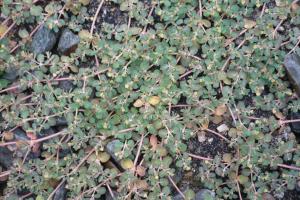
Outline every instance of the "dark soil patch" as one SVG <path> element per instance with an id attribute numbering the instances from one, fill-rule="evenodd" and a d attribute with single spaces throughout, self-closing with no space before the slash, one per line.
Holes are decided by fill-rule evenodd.
<path id="1" fill-rule="evenodd" d="M 111 2 L 106 2 L 105 0 L 105 2 L 101 8 L 101 9 L 95 23 L 95 32 L 100 33 L 101 27 L 103 22 L 117 26 L 123 24 L 127 24 L 128 19 L 128 15 L 126 12 L 122 12 L 117 4 L 115 4 Z M 87 8 L 89 16 L 94 17 L 96 13 L 99 3 L 97 0 L 93 0 L 89 5 Z M 84 24 L 85 28 L 89 30 L 90 30 L 92 24 L 92 20 Z"/>
<path id="2" fill-rule="evenodd" d="M 285 200 L 300 200 L 300 191 L 297 191 L 296 189 L 294 190 L 285 192 L 285 194 L 283 198 Z"/>

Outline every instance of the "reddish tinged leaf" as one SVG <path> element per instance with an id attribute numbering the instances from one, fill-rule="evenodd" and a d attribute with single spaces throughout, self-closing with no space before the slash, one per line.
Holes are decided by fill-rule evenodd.
<path id="1" fill-rule="evenodd" d="M 150 143 L 153 149 L 155 150 L 157 147 L 158 141 L 156 136 L 155 135 L 151 135 L 150 138 Z"/>

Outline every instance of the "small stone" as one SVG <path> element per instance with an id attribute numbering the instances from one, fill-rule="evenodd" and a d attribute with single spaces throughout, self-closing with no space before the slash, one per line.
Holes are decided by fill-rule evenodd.
<path id="1" fill-rule="evenodd" d="M 33 37 L 31 46 L 33 53 L 37 54 L 41 54 L 46 52 L 52 50 L 55 44 L 57 39 L 57 35 L 56 33 L 45 26 L 42 26 L 35 34 Z"/>
<path id="2" fill-rule="evenodd" d="M 206 141 L 206 136 L 204 135 L 206 135 L 204 131 L 199 132 L 197 133 L 198 141 L 201 143 Z"/>
<path id="3" fill-rule="evenodd" d="M 17 79 L 19 75 L 18 73 L 18 69 L 14 67 L 10 67 L 6 69 L 4 75 L 1 77 L 7 80 L 12 82 L 16 80 Z"/>
<path id="4" fill-rule="evenodd" d="M 16 128 L 18 129 L 13 130 L 14 135 L 16 140 L 25 140 L 26 141 L 30 139 L 28 138 L 26 132 L 20 128 Z"/>
<path id="5" fill-rule="evenodd" d="M 54 129 L 52 128 L 48 128 L 50 129 L 43 129 L 40 131 L 40 135 L 43 136 L 51 135 L 56 133 Z"/>
<path id="6" fill-rule="evenodd" d="M 118 161 L 119 160 L 116 155 L 116 146 L 121 143 L 119 140 L 114 140 L 110 141 L 108 144 L 107 142 L 106 148 L 106 152 L 116 161 Z"/>
<path id="7" fill-rule="evenodd" d="M 65 183 L 63 184 L 62 184 L 56 192 L 53 198 L 53 200 L 64 200 L 66 199 L 66 195 L 67 191 L 65 187 Z"/>
<path id="8" fill-rule="evenodd" d="M 225 132 L 229 130 L 228 126 L 225 124 L 223 124 L 217 127 L 218 132 Z"/>
<path id="9" fill-rule="evenodd" d="M 285 56 L 284 63 L 285 68 L 288 76 L 290 80 L 294 86 L 298 95 L 300 95 L 300 56 L 296 54 L 289 54 Z"/>
<path id="10" fill-rule="evenodd" d="M 0 166 L 1 166 L 7 169 L 11 169 L 10 168 L 13 164 L 13 152 L 12 152 L 8 149 L 5 147 L 0 147 Z"/>
<path id="11" fill-rule="evenodd" d="M 56 122 L 55 126 L 67 126 L 68 124 L 68 123 L 65 117 L 58 117 L 57 119 L 56 117 Z"/>
<path id="12" fill-rule="evenodd" d="M 114 200 L 118 197 L 118 193 L 116 191 L 112 191 L 112 192 L 114 196 L 113 198 L 111 194 L 110 193 L 110 192 L 107 191 L 105 194 L 105 199 L 108 200 Z"/>
<path id="13" fill-rule="evenodd" d="M 299 193 L 300 191 L 300 181 L 297 181 L 296 185 L 296 189 Z"/>
<path id="14" fill-rule="evenodd" d="M 64 92 L 68 92 L 74 89 L 75 87 L 72 82 L 73 81 L 67 80 L 62 80 L 64 81 L 60 81 L 58 87 L 59 85 L 59 89 L 60 87 Z"/>
<path id="15" fill-rule="evenodd" d="M 73 52 L 76 48 L 80 41 L 79 36 L 76 35 L 71 31 L 69 29 L 65 29 L 62 34 L 59 41 L 57 50 L 62 54 L 67 55 Z"/>
<path id="16" fill-rule="evenodd" d="M 291 130 L 295 135 L 299 137 L 300 135 L 300 122 L 292 122 L 294 123 L 290 123 Z M 291 121 L 292 120 L 300 119 L 300 113 L 292 113 L 290 119 L 291 117 Z"/>
<path id="17" fill-rule="evenodd" d="M 214 200 L 215 198 L 215 193 L 213 191 L 206 189 L 202 189 L 200 190 L 196 193 L 195 200 Z"/>

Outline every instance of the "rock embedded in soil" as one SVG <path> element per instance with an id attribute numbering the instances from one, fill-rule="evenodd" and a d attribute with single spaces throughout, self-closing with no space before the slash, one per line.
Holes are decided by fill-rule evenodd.
<path id="1" fill-rule="evenodd" d="M 206 189 L 202 189 L 200 190 L 196 193 L 195 200 L 211 200 L 215 199 L 215 193 L 213 191 Z"/>
<path id="2" fill-rule="evenodd" d="M 118 140 L 114 140 L 110 141 L 108 144 L 107 142 L 106 149 L 107 153 L 110 154 L 111 157 L 116 161 L 118 161 L 119 160 L 116 155 L 116 146 L 120 143 L 122 143 Z"/>
<path id="3" fill-rule="evenodd" d="M 17 68 L 12 66 L 12 67 L 7 68 L 3 76 L 1 77 L 7 80 L 12 82 L 16 80 L 18 77 L 18 70 Z"/>
<path id="4" fill-rule="evenodd" d="M 290 123 L 290 125 L 292 132 L 297 136 L 295 137 L 300 137 L 300 122 L 292 122 L 294 123 Z M 292 113 L 290 119 L 291 117 L 291 121 L 292 120 L 300 119 L 300 114 L 299 112 L 297 113 Z"/>
<path id="5" fill-rule="evenodd" d="M 0 165 L 5 168 L 8 169 L 13 165 L 13 152 L 8 149 L 5 147 L 0 147 Z"/>
<path id="6" fill-rule="evenodd" d="M 68 92 L 74 89 L 75 87 L 75 85 L 73 85 L 72 81 L 68 80 L 62 80 L 64 81 L 60 81 L 59 84 L 59 88 L 61 88 L 64 92 Z"/>
<path id="7" fill-rule="evenodd" d="M 67 55 L 73 52 L 76 48 L 80 41 L 79 36 L 75 35 L 73 32 L 68 29 L 65 29 L 62 33 L 62 34 L 59 40 L 58 47 L 57 49 L 59 53 L 66 55 Z"/>
<path id="8" fill-rule="evenodd" d="M 53 198 L 53 200 L 64 200 L 66 199 L 66 195 L 67 191 L 65 187 L 65 183 L 61 185 L 56 192 Z"/>
<path id="9" fill-rule="evenodd" d="M 296 54 L 289 54 L 285 56 L 284 63 L 285 68 L 289 78 L 292 83 L 293 84 L 298 95 L 300 96 L 300 56 Z"/>
<path id="10" fill-rule="evenodd" d="M 56 33 L 45 26 L 42 26 L 35 34 L 33 37 L 31 46 L 32 50 L 33 53 L 37 54 L 41 54 L 52 50 L 52 49 L 55 45 L 57 40 L 57 35 Z"/>

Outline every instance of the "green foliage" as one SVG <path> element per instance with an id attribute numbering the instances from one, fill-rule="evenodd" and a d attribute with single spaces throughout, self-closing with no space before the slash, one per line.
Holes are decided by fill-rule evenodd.
<path id="1" fill-rule="evenodd" d="M 47 199 L 61 181 L 66 182 L 67 197 L 71 199 L 99 197 L 107 192 L 107 184 L 118 191 L 118 198 L 130 197 L 134 199 L 170 199 L 175 190 L 169 180 L 181 170 L 194 173 L 194 182 L 215 192 L 218 199 L 238 199 L 238 184 L 243 195 L 250 199 L 260 199 L 264 193 L 272 193 L 275 197 L 282 198 L 285 191 L 294 188 L 299 177 L 299 171 L 281 168 L 280 164 L 299 166 L 300 155 L 299 146 L 288 127 L 280 126 L 275 110 L 286 117 L 290 111 L 299 111 L 299 100 L 293 99 L 293 93 L 282 65 L 284 57 L 299 41 L 300 11 L 291 9 L 291 1 L 278 1 L 272 6 L 269 0 L 202 1 L 201 10 L 197 0 L 168 0 L 143 2 L 135 0 L 114 0 L 103 3 L 115 6 L 128 15 L 132 23 L 112 25 L 103 21 L 100 32 L 89 35 L 91 20 L 86 6 L 93 1 L 72 0 L 47 2 L 47 4 L 34 4 L 32 0 L 20 1 L 4 0 L 0 12 L 5 16 L 9 16 L 20 27 L 14 35 L 8 36 L 0 41 L 0 90 L 18 84 L 17 91 L 0 92 L 0 130 L 9 130 L 18 126 L 41 137 L 49 136 L 45 131 L 56 126 L 67 133 L 43 142 L 41 157 L 35 158 L 22 155 L 15 159 L 4 194 L 8 196 L 22 190 L 33 193 L 37 199 Z M 230 152 L 213 152 L 212 161 L 195 161 L 188 155 L 190 141 L 194 139 L 207 120 L 212 124 L 215 109 L 223 103 L 234 111 L 235 120 L 228 111 L 221 119 L 230 129 L 226 135 Z M 26 24 L 37 24 L 42 22 L 57 32 L 64 26 L 79 34 L 81 40 L 75 52 L 67 57 L 48 52 L 43 55 L 34 55 L 29 51 L 30 31 Z M 125 168 L 138 162 L 146 171 L 143 176 L 131 169 L 121 170 L 110 162 L 101 163 L 96 153 L 106 151 L 107 144 L 113 140 L 117 140 L 113 150 L 117 161 L 126 161 Z M 11 66 L 17 67 L 20 78 L 17 83 L 6 80 L 3 76 Z M 10 43 L 13 39 L 24 45 L 15 52 L 10 52 Z M 194 198 L 196 190 L 187 190 L 185 194 L 188 200 Z M 74 87 L 67 90 L 60 85 L 66 81 Z M 67 126 L 58 126 L 60 117 L 65 118 Z M 93 148 L 90 158 L 86 157 Z M 282 19 L 282 25 L 276 29 Z M 262 6 L 266 8 L 262 14 Z"/>

